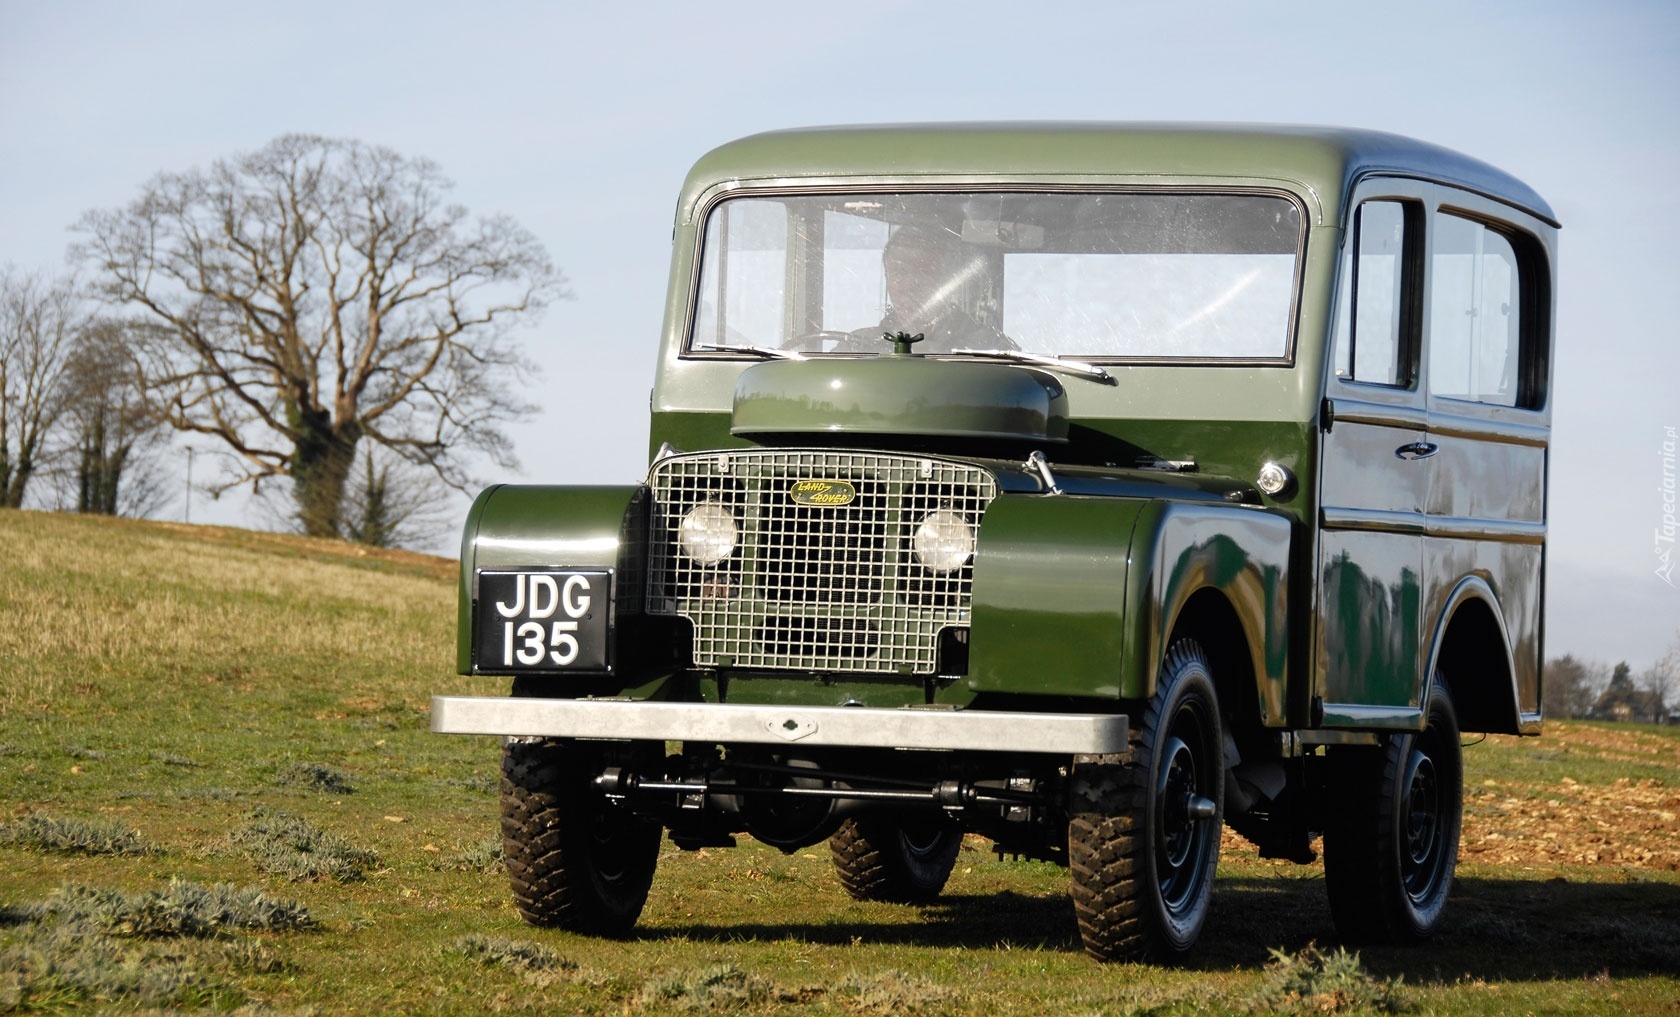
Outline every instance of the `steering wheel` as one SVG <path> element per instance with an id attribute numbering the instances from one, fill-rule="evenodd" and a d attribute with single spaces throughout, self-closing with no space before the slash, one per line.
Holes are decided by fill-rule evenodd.
<path id="1" fill-rule="evenodd" d="M 823 330 L 803 335 L 785 344 L 782 348 L 801 353 L 874 353 L 881 352 L 878 346 L 880 338 L 869 334 L 880 330 L 871 328 L 853 332 L 833 330 Z M 832 342 L 832 348 L 827 347 Z"/>
<path id="2" fill-rule="evenodd" d="M 783 349 L 803 353 L 865 354 L 878 354 L 890 352 L 892 344 L 890 339 L 883 335 L 884 329 L 879 326 L 867 326 L 853 331 L 823 330 L 803 335 L 785 344 Z M 1000 332 L 983 340 L 975 339 L 976 343 L 1006 350 L 1019 350 L 1018 344 Z M 945 350 L 927 350 L 926 352 L 936 354 Z"/>

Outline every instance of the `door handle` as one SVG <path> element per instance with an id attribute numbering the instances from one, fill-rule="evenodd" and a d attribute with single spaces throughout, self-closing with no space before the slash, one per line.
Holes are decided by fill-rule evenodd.
<path id="1" fill-rule="evenodd" d="M 1401 446 L 1395 450 L 1395 457 L 1406 460 L 1419 460 L 1427 458 L 1435 454 L 1439 449 L 1438 445 L 1428 442 L 1415 442 Z"/>

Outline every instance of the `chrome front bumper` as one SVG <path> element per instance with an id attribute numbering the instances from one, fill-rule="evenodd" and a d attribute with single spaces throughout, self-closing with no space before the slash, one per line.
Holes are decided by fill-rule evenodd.
<path id="1" fill-rule="evenodd" d="M 557 699 L 434 696 L 430 729 L 437 733 L 713 743 L 798 744 L 811 746 L 1072 754 L 1115 754 L 1127 751 L 1128 718 L 1123 715 L 966 711 L 943 708 L 888 709 L 685 703 L 599 699 Z"/>

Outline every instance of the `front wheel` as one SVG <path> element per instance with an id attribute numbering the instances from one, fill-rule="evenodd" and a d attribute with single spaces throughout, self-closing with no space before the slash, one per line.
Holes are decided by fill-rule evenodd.
<path id="1" fill-rule="evenodd" d="M 1454 708 L 1446 686 L 1437 679 L 1430 693 L 1426 728 L 1420 733 L 1395 736 L 1380 748 L 1343 748 L 1329 756 L 1330 817 L 1324 833 L 1325 875 L 1332 914 L 1339 936 L 1352 943 L 1418 943 L 1430 937 L 1441 923 L 1455 871 L 1462 819 L 1462 766 L 1460 736 Z"/>
<path id="2" fill-rule="evenodd" d="M 1126 756 L 1078 757 L 1071 773 L 1068 845 L 1073 900 L 1085 951 L 1098 960 L 1176 959 L 1194 947 L 1207 918 L 1220 843 L 1224 776 L 1223 747 L 1215 685 L 1205 653 L 1193 639 L 1176 640 L 1165 657 L 1156 693 L 1133 731 Z"/>
<path id="3" fill-rule="evenodd" d="M 593 754 L 557 740 L 510 742 L 504 746 L 500 792 L 504 854 L 516 907 L 527 923 L 594 935 L 622 937 L 633 927 L 645 903 L 656 866 L 661 828 L 607 799 L 591 786 Z"/>
<path id="4" fill-rule="evenodd" d="M 896 903 L 926 903 L 939 895 L 951 874 L 962 843 L 962 830 L 939 819 L 875 815 L 846 820 L 829 840 L 836 872 L 848 893 L 855 899 Z"/>

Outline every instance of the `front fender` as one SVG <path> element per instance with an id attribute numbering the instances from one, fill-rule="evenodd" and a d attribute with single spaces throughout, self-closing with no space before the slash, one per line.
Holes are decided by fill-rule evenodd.
<path id="1" fill-rule="evenodd" d="M 1197 595 L 1210 590 L 1229 607 L 1239 629 L 1228 636 L 1245 642 L 1240 651 L 1251 664 L 1263 724 L 1285 723 L 1288 650 L 1288 566 L 1291 528 L 1288 518 L 1251 508 L 1217 504 L 1105 497 L 1005 495 L 993 501 L 982 522 L 975 558 L 968 686 L 976 693 L 1142 700 L 1152 695 L 1167 638 L 1182 616 L 1203 603 Z"/>
<path id="2" fill-rule="evenodd" d="M 1287 721 L 1286 678 L 1288 665 L 1290 520 L 1254 508 L 1159 502 L 1134 537 L 1134 561 L 1150 563 L 1148 623 L 1139 635 L 1148 641 L 1140 663 L 1148 681 L 1126 691 L 1126 695 L 1150 696 L 1168 638 L 1188 617 L 1202 591 L 1210 591 L 1229 608 L 1240 632 L 1222 633 L 1225 638 L 1239 638 L 1246 644 L 1239 650 L 1249 663 L 1255 683 L 1260 723 L 1279 727 Z"/>
<path id="3" fill-rule="evenodd" d="M 615 570 L 613 614 L 620 624 L 615 635 L 623 633 L 623 621 L 642 613 L 642 576 L 644 572 L 647 488 L 636 486 L 565 487 L 525 485 L 496 485 L 482 491 L 472 506 L 463 531 L 458 592 L 457 671 L 463 674 L 473 673 L 473 617 L 478 569 L 510 567 L 595 567 Z"/>
<path id="4" fill-rule="evenodd" d="M 968 685 L 974 692 L 1115 699 L 1121 695 L 1128 611 L 1128 577 L 1132 534 L 1141 513 L 1152 502 L 1125 498 L 1004 494 L 993 501 L 982 519 L 975 557 Z"/>

